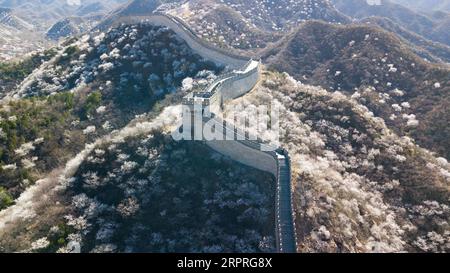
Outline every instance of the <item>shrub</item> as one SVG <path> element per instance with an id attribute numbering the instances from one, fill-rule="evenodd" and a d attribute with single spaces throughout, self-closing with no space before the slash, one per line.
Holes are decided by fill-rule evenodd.
<path id="1" fill-rule="evenodd" d="M 11 196 L 7 190 L 2 187 L 0 187 L 0 210 L 4 209 L 10 206 L 14 203 L 13 197 Z"/>
<path id="2" fill-rule="evenodd" d="M 94 91 L 96 92 L 92 92 L 86 99 L 85 103 L 83 107 L 81 116 L 82 118 L 86 118 L 98 107 L 99 107 L 102 100 L 102 94 L 98 91 Z"/>

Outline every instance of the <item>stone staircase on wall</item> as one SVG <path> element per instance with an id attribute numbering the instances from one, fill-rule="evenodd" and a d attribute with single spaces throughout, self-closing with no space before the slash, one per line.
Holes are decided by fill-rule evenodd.
<path id="1" fill-rule="evenodd" d="M 277 227 L 276 230 L 278 232 L 277 236 L 277 247 L 280 252 L 285 252 L 289 253 L 296 252 L 295 227 L 293 220 L 293 213 L 291 189 L 291 176 L 290 161 L 288 156 L 277 154 L 278 164 L 279 170 L 277 180 L 277 189 L 276 200 L 277 204 L 276 209 L 276 223 Z"/>

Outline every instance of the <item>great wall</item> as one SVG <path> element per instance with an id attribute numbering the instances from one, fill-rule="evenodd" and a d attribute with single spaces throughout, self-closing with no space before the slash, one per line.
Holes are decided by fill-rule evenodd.
<path id="1" fill-rule="evenodd" d="M 185 41 L 192 50 L 203 58 L 228 67 L 231 71 L 220 76 L 204 90 L 187 95 L 183 100 L 183 104 L 188 112 L 184 111 L 183 116 L 192 121 L 199 118 L 203 124 L 212 123 L 223 132 L 226 137 L 232 135 L 231 140 L 202 140 L 212 149 L 242 164 L 273 174 L 277 180 L 275 203 L 276 250 L 281 253 L 295 253 L 297 249 L 291 188 L 291 164 L 288 152 L 280 147 L 276 147 L 271 151 L 264 151 L 261 145 L 268 145 L 260 140 L 251 140 L 248 133 L 240 130 L 217 117 L 226 102 L 244 95 L 249 92 L 256 86 L 261 74 L 261 62 L 253 60 L 249 57 L 240 56 L 226 50 L 212 46 L 200 38 L 181 19 L 162 13 L 156 12 L 152 15 L 119 18 L 115 24 L 127 24 L 144 22 L 169 28 Z M 181 129 L 193 133 L 194 127 L 188 125 Z M 212 114 L 209 118 L 203 116 L 205 109 Z M 194 109 L 196 104 L 201 106 L 199 112 Z"/>
<path id="2" fill-rule="evenodd" d="M 230 51 L 225 49 L 212 46 L 197 36 L 189 27 L 185 22 L 178 18 L 164 13 L 156 12 L 151 15 L 141 16 L 120 17 L 115 19 L 113 23 L 109 24 L 100 24 L 96 29 L 104 30 L 107 28 L 117 26 L 121 24 L 132 24 L 144 22 L 155 25 L 162 26 L 169 28 L 177 34 L 180 38 L 186 42 L 191 49 L 206 59 L 217 63 L 235 68 L 241 68 L 247 63 L 250 57 L 237 55 Z"/>

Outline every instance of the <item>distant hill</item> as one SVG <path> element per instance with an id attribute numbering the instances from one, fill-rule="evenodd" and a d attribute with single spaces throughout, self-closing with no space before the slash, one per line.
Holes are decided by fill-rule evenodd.
<path id="1" fill-rule="evenodd" d="M 46 36 L 48 38 L 53 40 L 57 40 L 61 38 L 73 36 L 77 35 L 82 32 L 88 29 L 86 25 L 86 23 L 82 18 L 78 17 L 69 17 L 71 18 L 66 18 L 56 23 L 47 31 Z"/>
<path id="2" fill-rule="evenodd" d="M 443 18 L 437 19 L 414 11 L 403 6 L 399 5 L 387 0 L 382 0 L 379 5 L 371 5 L 365 0 L 332 0 L 338 10 L 356 19 L 362 19 L 373 16 L 384 17 L 388 18 L 408 30 L 416 33 L 431 40 L 450 45 L 450 32 L 447 30 L 450 29 L 450 14 L 442 14 Z"/>
<path id="3" fill-rule="evenodd" d="M 110 12 L 126 2 L 128 0 L 87 0 L 77 1 L 55 0 L 37 0 L 33 1 L 25 0 L 0 0 L 0 20 L 0 61 L 11 59 L 22 56 L 33 51 L 46 48 L 53 43 L 54 38 L 48 39 L 46 37 L 50 37 L 59 36 L 57 29 L 65 36 L 77 33 L 76 29 L 80 31 L 84 30 L 87 26 L 95 24 Z M 72 21 L 74 17 L 80 17 L 85 23 L 81 25 L 71 24 L 67 24 L 68 21 Z M 51 30 L 48 36 L 46 34 L 49 29 Z M 67 18 L 72 18 L 69 20 L 64 20 Z"/>
<path id="4" fill-rule="evenodd" d="M 122 16 L 142 15 L 146 15 L 154 11 L 157 7 L 163 3 L 163 1 L 159 0 L 134 0 L 129 2 L 129 3 L 119 10 L 119 14 Z"/>
<path id="5" fill-rule="evenodd" d="M 329 0 L 311 0 L 291 1 L 287 0 L 273 1 L 257 1 L 235 0 L 231 0 L 226 2 L 244 15 L 247 18 L 252 21 L 258 26 L 271 30 L 277 30 L 289 28 L 301 21 L 315 19 L 333 23 L 344 23 L 350 21 L 346 16 L 335 9 Z"/>
<path id="6" fill-rule="evenodd" d="M 95 3 L 88 4 L 77 9 L 76 14 L 78 16 L 85 16 L 89 15 L 98 14 L 109 10 L 109 8 L 104 4 L 100 2 L 93 2 Z"/>
<path id="7" fill-rule="evenodd" d="M 398 3 L 415 10 L 420 12 L 424 12 L 443 11 L 450 12 L 450 1 L 448 0 L 412 0 L 414 1 L 408 0 L 390 0 L 397 3 Z"/>
<path id="8" fill-rule="evenodd" d="M 438 134 L 434 134 L 436 126 L 450 121 L 450 115 L 443 112 L 450 99 L 450 71 L 448 67 L 433 65 L 424 61 L 410 50 L 410 48 L 393 35 L 378 28 L 358 25 L 336 26 L 316 21 L 312 21 L 304 24 L 295 32 L 264 53 L 263 57 L 270 67 L 279 71 L 286 71 L 297 79 L 309 84 L 318 85 L 330 90 L 339 90 L 350 95 L 357 91 L 357 96 L 371 90 L 375 92 L 367 92 L 366 103 L 375 114 L 384 118 L 391 127 L 399 133 L 412 135 L 423 146 L 438 152 L 445 157 L 450 158 L 450 132 L 445 125 Z M 416 124 L 415 117 L 420 124 Z"/>
<path id="9" fill-rule="evenodd" d="M 395 34 L 400 38 L 411 45 L 412 50 L 417 54 L 423 58 L 433 62 L 443 62 L 450 63 L 450 46 L 437 42 L 428 39 L 416 33 L 406 29 L 400 25 L 389 19 L 385 17 L 366 17 L 359 22 L 371 25 L 380 27 Z"/>
<path id="10" fill-rule="evenodd" d="M 311 0 L 291 1 L 287 0 L 267 1 L 227 0 L 229 1 L 211 0 L 192 0 L 185 4 L 190 6 L 189 16 L 201 15 L 220 6 L 225 5 L 233 9 L 238 12 L 252 24 L 262 30 L 277 31 L 284 29 L 288 29 L 296 25 L 300 22 L 307 20 L 316 19 L 334 23 L 344 23 L 350 21 L 348 17 L 335 9 L 329 0 Z"/>
<path id="11" fill-rule="evenodd" d="M 37 0 L 33 1 L 21 0 L 0 0 L 0 7 L 6 7 L 14 9 L 23 18 L 25 18 L 36 27 L 40 29 L 45 30 L 58 21 L 70 16 L 90 16 L 100 13 L 104 15 L 112 10 L 116 9 L 119 6 L 127 2 L 127 0 L 85 0 L 77 2 L 78 1 L 54 0 Z"/>
<path id="12" fill-rule="evenodd" d="M 27 17 L 24 17 L 11 8 L 0 8 L 0 61 L 13 59 L 18 56 L 22 56 L 34 50 L 43 48 L 46 44 L 41 36 L 33 24 L 29 22 Z"/>
<path id="13" fill-rule="evenodd" d="M 16 15 L 12 9 L 8 8 L 4 8 L 0 7 L 0 25 L 3 25 L 8 26 L 14 29 L 21 30 L 31 30 L 33 29 L 33 25 L 32 25 L 24 20 L 24 19 L 20 18 Z"/>
<path id="14" fill-rule="evenodd" d="M 127 3 L 116 10 L 112 12 L 98 25 L 98 28 L 105 29 L 111 25 L 117 20 L 122 17 L 137 16 L 151 15 L 151 13 L 157 9 L 163 2 L 159 0 L 132 0 Z"/>

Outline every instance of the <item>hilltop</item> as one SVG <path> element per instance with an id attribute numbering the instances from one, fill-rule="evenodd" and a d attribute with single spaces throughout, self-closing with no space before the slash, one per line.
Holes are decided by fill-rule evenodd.
<path id="1" fill-rule="evenodd" d="M 449 87 L 450 75 L 448 67 L 431 64 L 424 61 L 410 50 L 408 46 L 391 34 L 376 28 L 361 25 L 337 26 L 316 21 L 303 24 L 297 31 L 289 35 L 277 45 L 263 53 L 263 58 L 268 62 L 270 67 L 279 71 L 286 71 L 297 79 L 305 83 L 321 86 L 331 91 L 336 90 L 341 91 L 350 96 L 360 96 L 366 106 L 378 116 L 384 118 L 390 127 L 401 135 L 409 135 L 414 137 L 421 146 L 429 148 L 450 159 L 448 140 L 450 136 L 444 127 L 440 130 L 440 134 L 435 134 L 436 128 L 433 124 L 448 121 L 449 116 L 442 112 L 443 107 L 449 102 Z"/>
<path id="2" fill-rule="evenodd" d="M 389 19 L 385 17 L 367 17 L 369 18 L 362 19 L 359 23 L 366 24 L 373 26 L 377 26 L 385 30 L 395 34 L 405 43 L 409 45 L 414 52 L 425 60 L 436 63 L 450 63 L 450 46 L 437 42 L 428 39 L 414 32 L 408 30 L 404 28 L 398 24 Z"/>
<path id="3" fill-rule="evenodd" d="M 332 23 L 345 23 L 350 21 L 348 17 L 336 10 L 329 0 L 309 0 L 291 1 L 287 0 L 273 1 L 256 1 L 234 0 L 227 0 L 225 3 L 241 13 L 246 18 L 258 27 L 265 30 L 277 31 L 282 30 L 287 30 L 306 20 L 321 20 Z"/>
<path id="4" fill-rule="evenodd" d="M 450 14 L 443 13 L 441 18 L 437 18 L 417 12 L 387 0 L 383 0 L 380 5 L 370 5 L 364 0 L 333 0 L 337 9 L 355 19 L 362 19 L 373 16 L 381 17 L 385 17 L 406 29 L 410 31 L 418 34 L 428 39 L 448 45 L 450 45 L 450 33 L 447 31 L 450 27 Z"/>

